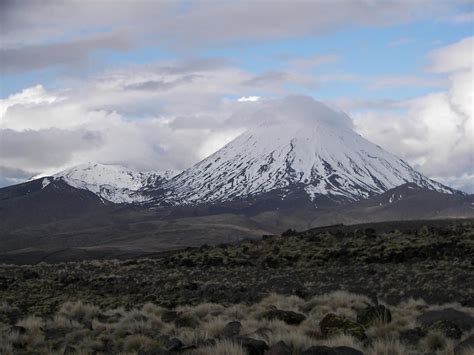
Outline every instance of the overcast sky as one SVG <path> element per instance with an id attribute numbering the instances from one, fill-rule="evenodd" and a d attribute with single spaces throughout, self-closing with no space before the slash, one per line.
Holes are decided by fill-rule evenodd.
<path id="1" fill-rule="evenodd" d="M 363 136 L 409 162 L 413 167 L 426 175 L 456 188 L 474 193 L 474 115 L 473 111 L 474 1 L 358 0 L 187 1 L 93 0 L 72 1 L 2 0 L 0 4 L 0 57 L 1 61 L 0 114 L 0 186 L 21 182 L 36 174 L 49 174 L 86 161 L 119 164 L 142 170 L 185 169 L 219 148 L 249 127 L 251 114 L 263 100 L 274 102 L 291 94 L 307 95 L 349 114 L 354 128 Z"/>

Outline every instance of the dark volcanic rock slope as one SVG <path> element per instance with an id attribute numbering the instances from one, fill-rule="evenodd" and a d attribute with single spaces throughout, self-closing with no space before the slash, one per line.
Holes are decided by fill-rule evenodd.
<path id="1" fill-rule="evenodd" d="M 329 225 L 335 223 L 351 224 L 373 222 L 452 218 L 474 218 L 474 195 L 466 195 L 458 193 L 452 194 L 441 193 L 430 189 L 424 188 L 412 183 L 408 183 L 389 190 L 382 194 L 366 199 L 345 205 L 323 211 L 314 214 L 312 222 L 313 226 Z"/>
<path id="2" fill-rule="evenodd" d="M 74 188 L 62 180 L 55 180 L 51 178 L 44 178 L 0 189 L 0 230 L 4 229 L 11 230 L 25 226 L 30 226 L 49 223 L 79 216 L 96 214 L 107 210 L 110 204 L 103 200 L 98 196 L 91 192 L 86 190 Z"/>

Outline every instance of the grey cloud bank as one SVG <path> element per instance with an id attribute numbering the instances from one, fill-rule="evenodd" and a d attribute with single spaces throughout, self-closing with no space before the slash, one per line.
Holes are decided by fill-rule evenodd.
<path id="1" fill-rule="evenodd" d="M 123 0 L 115 2 L 107 1 L 89 1 L 86 7 L 82 1 L 16 1 L 4 0 L 1 5 L 2 39 L 0 55 L 6 70 L 19 72 L 77 61 L 95 51 L 108 50 L 119 51 L 126 50 L 130 45 L 147 44 L 164 45 L 181 53 L 197 48 L 204 48 L 213 45 L 290 38 L 303 35 L 322 35 L 335 30 L 356 26 L 385 26 L 431 15 L 435 16 L 451 12 L 449 4 L 444 2 L 423 0 L 380 1 L 370 2 L 362 0 L 344 1 L 323 0 L 319 1 L 272 2 L 264 1 L 213 1 L 193 2 L 185 9 L 177 2 L 171 1 Z M 316 65 L 336 59 L 332 56 L 313 58 L 312 64 L 306 60 L 305 65 Z M 107 32 L 111 28 L 115 30 Z"/>
<path id="2" fill-rule="evenodd" d="M 77 64 L 88 59 L 93 52 L 100 50 L 108 50 L 125 51 L 131 47 L 131 40 L 122 34 L 108 34 L 62 43 L 57 43 L 10 48 L 0 48 L 1 67 L 3 72 L 24 72 L 51 66 L 75 63 Z"/>

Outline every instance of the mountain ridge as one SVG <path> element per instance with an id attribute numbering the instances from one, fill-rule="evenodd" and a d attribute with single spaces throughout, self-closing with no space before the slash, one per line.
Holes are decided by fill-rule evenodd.
<path id="1" fill-rule="evenodd" d="M 107 201 L 115 203 L 142 203 L 151 199 L 146 193 L 146 190 L 159 186 L 179 173 L 174 171 L 169 170 L 161 172 L 141 172 L 137 171 L 117 165 L 108 165 L 90 162 L 61 171 L 51 177 L 54 179 L 59 179 L 64 181 L 68 184 L 73 187 L 90 191 Z"/>
<path id="2" fill-rule="evenodd" d="M 158 208 L 207 204 L 241 206 L 246 209 L 252 204 L 274 209 L 311 204 L 316 208 L 363 200 L 383 193 L 392 188 L 408 183 L 413 183 L 421 187 L 448 194 L 461 193 L 429 178 L 416 171 L 404 161 L 365 139 L 353 130 L 351 119 L 345 113 L 336 111 L 308 97 L 292 96 L 278 102 L 277 106 L 265 106 L 248 119 L 254 122 L 249 129 L 217 151 L 181 173 L 171 171 L 139 172 L 121 166 L 88 163 L 67 169 L 43 180 L 43 185 L 55 180 L 61 180 L 73 187 L 89 191 L 108 202 Z"/>

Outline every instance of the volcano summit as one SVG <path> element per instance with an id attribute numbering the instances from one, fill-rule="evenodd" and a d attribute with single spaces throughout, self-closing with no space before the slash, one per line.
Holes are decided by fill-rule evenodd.
<path id="1" fill-rule="evenodd" d="M 208 203 L 219 203 L 250 198 L 254 199 L 270 193 L 277 196 L 282 200 L 297 193 L 301 196 L 307 196 L 315 206 L 332 202 L 348 202 L 370 197 L 406 183 L 414 183 L 419 186 L 445 193 L 453 193 L 453 190 L 426 177 L 412 168 L 405 162 L 362 137 L 353 130 L 350 119 L 346 114 L 334 111 L 325 105 L 310 98 L 302 96 L 291 96 L 280 102 L 276 106 L 264 107 L 250 118 L 257 123 L 247 131 L 210 156 L 163 185 L 165 192 L 156 202 L 168 202 L 173 205 Z"/>

